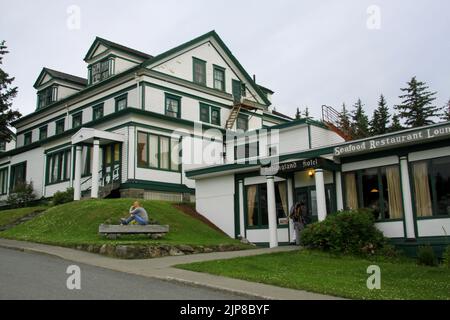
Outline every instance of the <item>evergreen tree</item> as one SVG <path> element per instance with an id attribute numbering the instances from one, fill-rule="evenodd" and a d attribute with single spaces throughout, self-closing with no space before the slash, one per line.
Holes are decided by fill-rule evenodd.
<path id="1" fill-rule="evenodd" d="M 339 129 L 346 134 L 350 136 L 351 136 L 351 125 L 349 112 L 347 111 L 345 103 L 343 103 L 342 106 L 342 110 L 339 116 Z"/>
<path id="2" fill-rule="evenodd" d="M 400 118 L 398 114 L 394 114 L 392 118 L 392 122 L 388 129 L 388 132 L 395 132 L 403 129 L 403 127 L 400 122 Z"/>
<path id="3" fill-rule="evenodd" d="M 450 121 L 450 99 L 449 99 L 446 105 L 443 107 L 444 111 L 442 115 L 442 120 L 445 121 Z"/>
<path id="4" fill-rule="evenodd" d="M 298 107 L 297 108 L 295 116 L 295 120 L 296 118 L 297 120 L 301 118 L 301 113 Z"/>
<path id="5" fill-rule="evenodd" d="M 17 95 L 17 87 L 10 87 L 10 86 L 14 80 L 14 77 L 9 77 L 9 74 L 4 71 L 1 67 L 3 58 L 4 55 L 8 53 L 7 48 L 5 41 L 0 41 L 0 141 L 4 141 L 9 142 L 12 138 L 10 130 L 7 129 L 10 123 L 20 117 L 21 115 L 18 110 L 11 110 L 12 104 L 11 100 Z"/>
<path id="6" fill-rule="evenodd" d="M 370 122 L 370 133 L 373 135 L 378 135 L 387 133 L 389 118 L 390 116 L 386 101 L 383 95 L 380 95 L 380 98 L 378 102 L 378 107 L 374 110 L 372 119 Z"/>
<path id="7" fill-rule="evenodd" d="M 414 76 L 407 84 L 408 88 L 400 88 L 405 93 L 398 98 L 402 99 L 402 103 L 393 107 L 399 112 L 399 116 L 403 119 L 407 127 L 417 127 L 435 123 L 432 119 L 434 117 L 439 116 L 439 112 L 440 108 L 436 107 L 432 103 L 436 98 L 434 97 L 436 93 L 428 91 L 428 86 L 423 82 L 419 81 L 418 82 Z"/>
<path id="8" fill-rule="evenodd" d="M 369 136 L 369 121 L 367 116 L 363 108 L 364 105 L 362 104 L 361 99 L 358 99 L 356 103 L 353 105 L 354 109 L 351 116 L 351 128 L 352 136 L 355 140 L 356 139 L 364 138 Z"/>

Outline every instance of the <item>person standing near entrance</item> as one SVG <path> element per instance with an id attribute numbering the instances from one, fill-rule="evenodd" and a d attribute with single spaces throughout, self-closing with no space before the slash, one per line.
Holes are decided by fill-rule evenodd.
<path id="1" fill-rule="evenodd" d="M 295 237 L 295 241 L 296 245 L 300 245 L 300 234 L 303 229 L 304 229 L 305 225 L 305 221 L 304 216 L 305 206 L 303 202 L 299 202 L 301 203 L 296 203 L 294 207 L 291 210 L 290 217 L 293 221 L 294 225 Z"/>

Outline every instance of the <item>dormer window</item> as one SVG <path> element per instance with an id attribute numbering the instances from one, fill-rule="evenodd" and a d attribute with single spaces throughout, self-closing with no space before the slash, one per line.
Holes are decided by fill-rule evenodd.
<path id="1" fill-rule="evenodd" d="M 50 86 L 38 92 L 38 109 L 41 108 L 45 107 L 51 104 L 57 100 L 57 93 L 58 87 L 56 86 Z"/>
<path id="2" fill-rule="evenodd" d="M 108 78 L 114 74 L 114 60 L 111 58 L 97 62 L 93 64 L 89 67 L 89 76 L 90 84 L 94 84 L 99 82 Z"/>

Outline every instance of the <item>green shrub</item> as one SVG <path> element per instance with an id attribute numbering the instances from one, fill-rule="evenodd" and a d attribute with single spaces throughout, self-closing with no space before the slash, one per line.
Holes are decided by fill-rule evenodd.
<path id="1" fill-rule="evenodd" d="M 9 195 L 6 201 L 8 205 L 9 205 L 13 208 L 17 208 L 30 206 L 31 202 L 36 198 L 34 191 L 33 184 L 32 182 L 28 183 L 24 182 L 22 183 L 18 183 L 13 190 Z"/>
<path id="2" fill-rule="evenodd" d="M 443 259 L 443 266 L 450 268 L 450 245 L 448 246 L 447 246 L 443 253 L 442 257 Z"/>
<path id="3" fill-rule="evenodd" d="M 54 205 L 58 205 L 66 203 L 73 201 L 74 193 L 74 189 L 72 188 L 67 188 L 66 191 L 60 191 L 56 192 L 53 196 L 53 203 Z"/>
<path id="4" fill-rule="evenodd" d="M 424 246 L 419 246 L 417 250 L 417 262 L 419 265 L 432 266 L 437 266 L 438 262 L 437 258 L 433 249 L 430 245 L 426 245 Z"/>
<path id="5" fill-rule="evenodd" d="M 331 252 L 355 254 L 374 255 L 386 244 L 386 240 L 381 232 L 374 225 L 374 217 L 371 211 L 366 209 L 358 209 L 360 210 L 343 211 L 329 216 L 323 221 L 308 225 L 303 231 L 301 235 L 301 244 L 307 247 Z"/>

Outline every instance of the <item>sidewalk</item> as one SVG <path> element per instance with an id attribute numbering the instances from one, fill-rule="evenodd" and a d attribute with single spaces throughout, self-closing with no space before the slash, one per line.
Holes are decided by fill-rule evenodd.
<path id="1" fill-rule="evenodd" d="M 220 252 L 179 256 L 172 256 L 159 258 L 138 260 L 127 260 L 117 259 L 68 248 L 47 245 L 35 243 L 3 239 L 0 239 L 0 247 L 12 249 L 51 255 L 59 257 L 66 260 L 127 273 L 164 280 L 176 281 L 192 285 L 207 287 L 225 291 L 249 296 L 264 299 L 299 300 L 319 300 L 340 299 L 340 298 L 298 290 L 291 289 L 224 277 L 178 269 L 173 267 L 174 265 L 187 263 L 239 257 L 294 250 L 299 248 L 291 246 L 281 247 L 271 249 L 267 248 L 237 251 L 227 252 Z"/>

